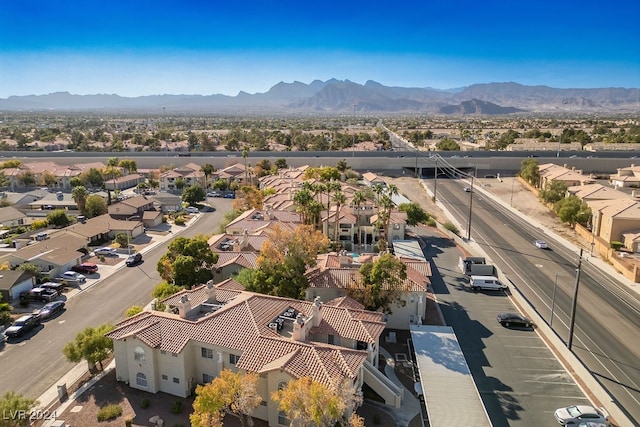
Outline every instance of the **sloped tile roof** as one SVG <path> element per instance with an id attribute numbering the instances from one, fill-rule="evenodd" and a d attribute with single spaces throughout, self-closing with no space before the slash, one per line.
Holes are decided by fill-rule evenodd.
<path id="1" fill-rule="evenodd" d="M 313 379 L 328 384 L 355 376 L 367 356 L 367 352 L 309 341 L 295 341 L 281 335 L 269 328 L 268 324 L 290 306 L 309 318 L 312 311 L 312 302 L 234 291 L 236 296 L 220 309 L 195 321 L 184 319 L 172 313 L 146 311 L 120 322 L 107 336 L 117 340 L 135 336 L 151 347 L 175 353 L 181 352 L 189 341 L 215 345 L 227 348 L 241 356 L 236 367 L 250 371 L 263 372 L 275 369 L 282 369 L 295 377 L 311 375 Z M 320 308 L 322 320 L 319 327 L 309 330 L 329 331 L 346 338 L 371 343 L 377 342 L 385 326 L 381 319 L 383 314 L 323 304 Z M 187 291 L 182 291 L 180 295 L 188 294 L 193 303 L 202 298 L 203 286 Z M 223 290 L 216 286 L 216 298 Z M 177 295 L 164 302 L 174 301 Z"/>

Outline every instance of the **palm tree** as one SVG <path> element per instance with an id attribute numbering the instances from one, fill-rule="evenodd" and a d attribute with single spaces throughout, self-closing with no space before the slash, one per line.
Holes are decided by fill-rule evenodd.
<path id="1" fill-rule="evenodd" d="M 388 235 L 388 229 L 391 213 L 392 208 L 394 207 L 394 203 L 388 195 L 383 194 L 379 201 L 378 217 L 376 223 L 376 228 L 378 229 L 379 233 L 378 249 L 382 251 L 386 250 L 388 242 L 387 243 Z"/>
<path id="2" fill-rule="evenodd" d="M 336 211 L 334 223 L 334 241 L 336 245 L 336 250 L 338 246 L 338 241 L 339 235 L 338 231 L 339 227 L 340 211 L 341 206 L 345 204 L 346 200 L 345 195 L 339 190 L 334 193 L 333 200 L 336 206 Z"/>
<path id="3" fill-rule="evenodd" d="M 353 196 L 352 202 L 356 209 L 356 225 L 358 245 L 358 255 L 361 251 L 361 246 L 360 223 L 360 205 L 364 203 L 366 199 L 363 192 L 359 191 L 356 191 Z"/>
<path id="4" fill-rule="evenodd" d="M 73 188 L 71 195 L 79 210 L 85 215 L 85 211 L 86 201 L 89 194 L 84 186 L 77 186 Z"/>
<path id="5" fill-rule="evenodd" d="M 294 194 L 293 200 L 296 205 L 296 212 L 301 215 L 301 219 L 304 224 L 310 224 L 310 207 L 312 202 L 314 201 L 313 196 L 309 190 L 302 188 Z"/>
<path id="6" fill-rule="evenodd" d="M 215 171 L 215 169 L 213 165 L 206 163 L 208 164 L 204 164 L 201 168 L 201 171 L 205 174 L 206 188 L 210 187 L 209 186 L 209 178 Z"/>
<path id="7" fill-rule="evenodd" d="M 248 150 L 244 149 L 242 153 L 242 156 L 244 160 L 245 170 L 245 176 L 244 181 L 245 179 L 245 184 L 248 184 L 248 176 L 247 178 L 248 170 L 247 160 L 248 156 Z"/>

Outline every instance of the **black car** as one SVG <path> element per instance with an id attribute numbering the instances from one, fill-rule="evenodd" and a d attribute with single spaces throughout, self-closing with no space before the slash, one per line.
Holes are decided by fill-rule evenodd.
<path id="1" fill-rule="evenodd" d="M 522 327 L 529 328 L 533 326 L 533 322 L 529 319 L 516 313 L 500 313 L 497 317 L 498 322 L 503 326 L 507 327 L 514 326 L 518 326 Z"/>
<path id="2" fill-rule="evenodd" d="M 5 330 L 5 335 L 9 338 L 15 338 L 20 336 L 26 333 L 36 327 L 40 322 L 39 316 L 31 315 L 24 315 L 16 320 L 15 323 Z"/>
<path id="3" fill-rule="evenodd" d="M 55 290 L 38 287 L 32 289 L 28 291 L 21 292 L 19 297 L 21 301 L 29 302 L 32 301 L 36 301 L 46 303 L 55 300 L 59 293 Z"/>
<path id="4" fill-rule="evenodd" d="M 137 253 L 129 256 L 125 262 L 127 266 L 133 266 L 141 262 L 142 260 L 142 255 L 141 253 Z"/>
<path id="5" fill-rule="evenodd" d="M 55 291 L 57 295 L 61 295 L 63 293 L 65 286 L 63 283 L 45 282 L 47 283 L 40 284 L 39 287 L 43 289 L 47 289 L 53 291 Z"/>

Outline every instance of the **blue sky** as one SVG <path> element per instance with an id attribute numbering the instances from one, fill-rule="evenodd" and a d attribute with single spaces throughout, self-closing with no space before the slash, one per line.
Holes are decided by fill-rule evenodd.
<path id="1" fill-rule="evenodd" d="M 264 92 L 279 82 L 346 79 L 363 84 L 370 79 L 389 86 L 453 88 L 479 83 L 515 81 L 522 84 L 558 87 L 640 87 L 640 5 L 637 1 L 543 0 L 526 2 L 494 0 L 411 0 L 403 2 L 355 1 L 227 0 L 109 0 L 21 0 L 4 2 L 0 8 L 0 97 L 68 91 L 75 94 L 115 93 L 124 96 L 160 94 L 236 94 L 242 90 L 250 93 Z"/>

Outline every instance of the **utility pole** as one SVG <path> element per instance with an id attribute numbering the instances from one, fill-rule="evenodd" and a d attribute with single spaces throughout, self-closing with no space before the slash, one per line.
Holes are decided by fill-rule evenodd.
<path id="1" fill-rule="evenodd" d="M 352 129 L 352 158 L 356 157 L 355 156 L 355 133 L 353 133 L 353 132 L 355 128 L 355 118 L 356 104 L 353 104 L 353 121 L 354 121 Z"/>
<path id="2" fill-rule="evenodd" d="M 415 166 L 415 178 L 418 178 L 419 174 L 418 173 L 418 150 L 416 146 Z"/>
<path id="3" fill-rule="evenodd" d="M 436 201 L 437 187 L 438 166 L 438 157 L 436 157 L 435 160 L 435 167 L 434 184 L 434 188 L 433 197 L 434 201 Z"/>
<path id="4" fill-rule="evenodd" d="M 577 268 L 576 271 L 576 277 L 573 298 L 571 310 L 571 314 L 568 340 L 567 347 L 570 351 L 572 346 L 574 331 L 576 310 L 577 306 L 577 300 L 579 285 L 581 266 L 582 257 L 583 253 L 582 247 L 580 250 Z"/>
<path id="5" fill-rule="evenodd" d="M 469 208 L 468 223 L 467 236 L 467 240 L 470 240 L 471 236 L 471 230 L 472 210 L 473 192 L 474 182 L 474 178 L 472 175 L 471 180 L 470 193 Z"/>

